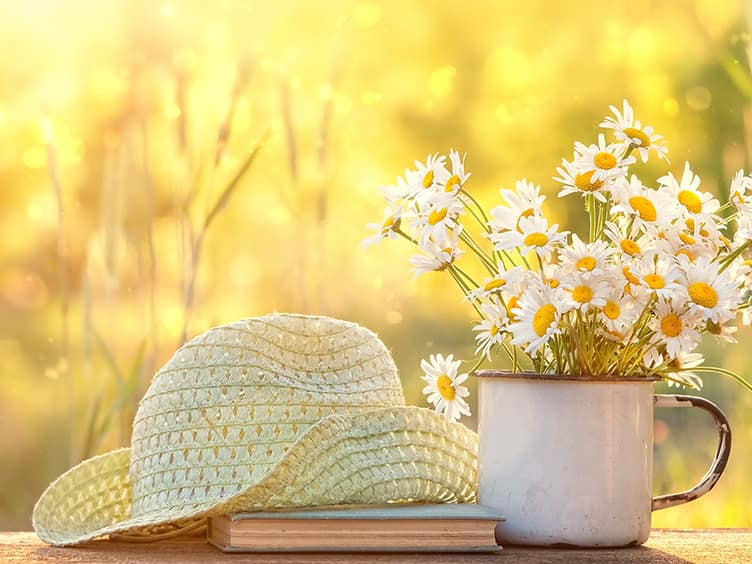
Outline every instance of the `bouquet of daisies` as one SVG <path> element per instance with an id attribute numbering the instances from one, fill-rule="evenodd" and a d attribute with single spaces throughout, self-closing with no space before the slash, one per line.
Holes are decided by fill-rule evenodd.
<path id="1" fill-rule="evenodd" d="M 703 356 L 694 352 L 704 333 L 733 343 L 737 320 L 748 325 L 752 319 L 752 261 L 744 258 L 752 236 L 752 177 L 739 170 L 731 182 L 729 203 L 722 205 L 713 195 L 700 189 L 700 180 L 686 163 L 680 176 L 669 172 L 648 186 L 629 167 L 654 155 L 668 162 L 665 142 L 651 127 L 642 125 L 625 99 L 621 111 L 614 107 L 599 127 L 612 131 L 611 143 L 600 133 L 597 144 L 575 143 L 572 161 L 563 160 L 554 180 L 562 185 L 558 196 L 577 195 L 583 199 L 589 225 L 587 240 L 551 224 L 541 209 L 545 199 L 539 187 L 524 179 L 517 182 L 515 190 L 500 189 L 502 203 L 486 212 L 470 192 L 464 158 L 452 149 L 448 158 L 434 153 L 398 178 L 395 185 L 380 188 L 387 203 L 383 222 L 369 225 L 376 233 L 364 241 L 366 245 L 386 239 L 406 239 L 419 251 L 409 259 L 416 275 L 436 271 L 446 272 L 453 278 L 480 319 L 473 329 L 478 347 L 471 371 L 498 354 L 507 356 L 514 370 L 529 369 L 539 373 L 590 376 L 638 376 L 662 378 L 673 384 L 700 389 L 702 371 L 728 374 L 752 390 L 744 378 L 721 368 L 703 366 Z M 429 401 L 450 420 L 469 413 L 460 361 L 437 353 L 421 363 Z M 468 253 L 478 261 L 474 270 L 459 265 Z"/>

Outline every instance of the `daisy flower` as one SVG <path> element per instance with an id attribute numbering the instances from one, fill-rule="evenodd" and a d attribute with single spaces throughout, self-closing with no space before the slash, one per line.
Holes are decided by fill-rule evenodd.
<path id="1" fill-rule="evenodd" d="M 562 167 L 557 167 L 556 171 L 560 176 L 552 178 L 564 185 L 557 196 L 562 197 L 578 192 L 581 196 L 591 194 L 597 199 L 602 202 L 606 202 L 606 198 L 604 194 L 605 180 L 593 180 L 595 170 L 582 171 L 572 162 L 562 159 Z"/>
<path id="2" fill-rule="evenodd" d="M 503 291 L 520 282 L 524 278 L 527 271 L 522 266 L 515 266 L 508 270 L 506 270 L 503 263 L 499 262 L 497 265 L 498 273 L 495 277 L 485 278 L 483 285 L 468 293 L 467 297 L 470 299 L 483 300 L 488 300 L 491 296 L 500 295 Z"/>
<path id="3" fill-rule="evenodd" d="M 733 239 L 733 244 L 737 246 L 745 244 L 752 238 L 752 208 L 749 209 L 745 208 L 739 208 L 737 212 L 736 223 L 736 230 Z"/>
<path id="4" fill-rule="evenodd" d="M 402 205 L 405 200 L 409 199 L 410 191 L 410 187 L 404 178 L 398 176 L 394 185 L 382 186 L 378 188 L 388 205 Z"/>
<path id="5" fill-rule="evenodd" d="M 608 106 L 614 116 L 607 116 L 600 127 L 614 130 L 615 137 L 620 141 L 631 144 L 638 153 L 643 163 L 647 162 L 649 149 L 654 150 L 660 158 L 668 160 L 667 155 L 668 150 L 662 136 L 655 133 L 651 126 L 642 126 L 639 120 L 635 120 L 633 110 L 625 98 L 623 102 L 623 109 L 621 113 L 614 105 Z"/>
<path id="6" fill-rule="evenodd" d="M 411 256 L 408 260 L 414 267 L 413 271 L 416 278 L 420 275 L 428 272 L 437 271 L 444 271 L 460 257 L 464 254 L 463 250 L 458 248 L 458 240 L 462 227 L 458 226 L 455 230 L 446 232 L 445 234 L 435 240 L 429 239 L 420 244 L 421 254 Z"/>
<path id="7" fill-rule="evenodd" d="M 431 238 L 440 238 L 444 236 L 447 231 L 454 230 L 459 226 L 458 217 L 465 212 L 462 204 L 454 195 L 441 192 L 436 192 L 428 199 L 415 220 L 415 225 L 417 233 L 417 239 L 422 243 Z"/>
<path id="8" fill-rule="evenodd" d="M 437 153 L 428 155 L 425 162 L 415 161 L 416 171 L 409 171 L 408 177 L 409 191 L 413 197 L 418 195 L 425 191 L 434 188 L 440 184 L 445 184 L 450 175 L 446 167 L 446 156 Z"/>
<path id="9" fill-rule="evenodd" d="M 725 226 L 719 216 L 715 213 L 709 215 L 685 218 L 684 223 L 691 236 L 705 246 L 713 247 L 714 253 L 720 248 L 729 246 L 731 242 L 723 233 Z"/>
<path id="10" fill-rule="evenodd" d="M 619 341 L 623 340 L 631 328 L 638 315 L 638 309 L 635 301 L 629 294 L 618 288 L 612 288 L 610 292 L 605 298 L 605 303 L 600 309 L 598 318 L 605 327 L 605 336 L 611 340 L 615 340 Z"/>
<path id="11" fill-rule="evenodd" d="M 690 370 L 704 363 L 704 358 L 702 354 L 698 353 L 687 353 L 683 352 L 676 357 L 668 361 L 667 383 L 669 387 L 676 386 L 676 387 L 683 386 L 698 390 L 702 389 L 703 381 L 701 377 Z"/>
<path id="12" fill-rule="evenodd" d="M 728 269 L 733 280 L 740 286 L 744 288 L 752 288 L 752 260 L 744 259 L 741 256 L 734 260 Z"/>
<path id="13" fill-rule="evenodd" d="M 650 325 L 654 332 L 651 341 L 656 347 L 664 347 L 668 357 L 672 359 L 677 358 L 680 354 L 690 352 L 699 344 L 700 335 L 696 328 L 700 320 L 699 316 L 689 310 L 683 300 L 674 300 L 670 301 L 659 299 L 654 308 L 654 316 L 651 321 Z"/>
<path id="14" fill-rule="evenodd" d="M 706 332 L 714 337 L 718 341 L 724 341 L 730 343 L 734 343 L 738 342 L 734 335 L 737 332 L 738 328 L 727 323 L 717 323 L 710 321 L 706 321 L 704 328 Z"/>
<path id="15" fill-rule="evenodd" d="M 678 215 L 674 203 L 665 193 L 645 187 L 636 176 L 632 175 L 628 182 L 625 177 L 618 180 L 612 189 L 615 204 L 611 210 L 615 213 L 624 213 L 630 220 L 634 219 L 638 226 L 644 226 L 655 229 L 668 225 Z"/>
<path id="16" fill-rule="evenodd" d="M 602 133 L 598 135 L 598 143 L 587 146 L 579 142 L 575 142 L 575 156 L 574 163 L 582 173 L 593 171 L 591 182 L 604 181 L 626 176 L 626 167 L 635 162 L 635 158 L 631 156 L 624 158 L 616 155 L 622 151 L 622 144 L 606 144 L 605 137 Z"/>
<path id="17" fill-rule="evenodd" d="M 740 210 L 744 208 L 748 210 L 752 210 L 752 197 L 746 193 L 752 189 L 752 177 L 748 176 L 745 176 L 743 169 L 739 169 L 733 178 L 730 185 L 729 194 L 729 200 L 736 208 Z"/>
<path id="18" fill-rule="evenodd" d="M 566 272 L 562 266 L 558 264 L 544 263 L 543 268 L 543 272 L 541 276 L 542 280 L 545 284 L 547 286 L 553 289 L 559 288 L 566 273 Z"/>
<path id="19" fill-rule="evenodd" d="M 627 234 L 614 222 L 606 222 L 603 233 L 604 235 L 621 253 L 622 258 L 627 257 L 630 259 L 638 259 L 646 252 L 654 250 L 655 241 L 653 237 L 641 232 L 639 228 L 633 223 Z"/>
<path id="20" fill-rule="evenodd" d="M 458 152 L 452 149 L 450 152 L 451 174 L 444 183 L 444 191 L 450 193 L 456 193 L 463 187 L 471 175 L 465 171 L 464 162 L 466 155 L 460 156 Z"/>
<path id="21" fill-rule="evenodd" d="M 558 225 L 548 226 L 547 220 L 542 217 L 522 217 L 519 221 L 518 229 L 506 231 L 499 233 L 490 233 L 489 238 L 493 241 L 495 250 L 507 250 L 518 249 L 522 255 L 534 250 L 542 259 L 547 260 L 557 246 L 566 243 L 567 232 L 558 232 Z"/>
<path id="22" fill-rule="evenodd" d="M 669 228 L 661 232 L 661 236 L 656 241 L 656 247 L 661 254 L 674 256 L 678 259 L 683 257 L 693 263 L 698 257 L 714 258 L 721 246 L 725 246 L 725 238 L 720 231 L 719 227 L 712 222 L 705 223 L 695 222 L 693 218 L 688 218 L 683 222 L 678 222 Z"/>
<path id="23" fill-rule="evenodd" d="M 559 289 L 540 289 L 533 287 L 525 291 L 513 311 L 515 319 L 509 326 L 509 331 L 513 334 L 512 344 L 525 346 L 525 353 L 533 355 L 555 335 L 561 332 L 559 325 L 561 311 L 557 308 L 563 303 L 564 297 Z"/>
<path id="24" fill-rule="evenodd" d="M 427 395 L 427 401 L 435 406 L 435 411 L 443 415 L 448 421 L 456 421 L 463 415 L 470 415 L 470 408 L 464 399 L 469 395 L 468 389 L 461 385 L 468 378 L 468 374 L 457 374 L 461 361 L 453 359 L 453 355 L 449 355 L 445 358 L 440 354 L 429 356 L 429 361 L 421 360 L 421 367 L 424 372 L 423 380 L 428 383 L 423 389 L 423 394 Z"/>
<path id="25" fill-rule="evenodd" d="M 576 309 L 586 312 L 593 308 L 601 308 L 605 306 L 607 298 L 611 292 L 612 287 L 606 279 L 595 276 L 589 276 L 581 274 L 577 274 L 567 278 L 564 282 L 562 287 L 565 290 L 566 302 L 565 310 Z"/>
<path id="26" fill-rule="evenodd" d="M 562 267 L 566 270 L 575 271 L 581 273 L 596 275 L 602 274 L 610 260 L 613 251 L 611 246 L 606 241 L 600 240 L 585 244 L 575 233 L 571 239 L 571 243 L 563 248 L 561 254 Z"/>
<path id="27" fill-rule="evenodd" d="M 719 202 L 709 192 L 703 192 L 698 189 L 700 185 L 700 178 L 691 171 L 689 163 L 685 161 L 685 166 L 680 180 L 677 180 L 671 172 L 664 176 L 658 178 L 659 189 L 665 192 L 669 197 L 680 205 L 679 209 L 685 214 L 689 214 L 692 216 L 713 214 L 717 212 L 720 206 Z"/>
<path id="28" fill-rule="evenodd" d="M 540 196 L 540 187 L 523 179 L 516 182 L 515 190 L 500 189 L 501 198 L 505 205 L 493 207 L 490 211 L 492 218 L 488 224 L 492 232 L 497 233 L 505 231 L 518 229 L 521 218 L 538 217 L 543 217 L 542 206 L 545 196 Z"/>
<path id="29" fill-rule="evenodd" d="M 479 305 L 484 318 L 481 322 L 473 327 L 473 330 L 479 333 L 474 337 L 478 344 L 475 354 L 481 353 L 491 361 L 491 351 L 494 345 L 500 344 L 503 340 L 505 335 L 505 329 L 508 321 L 506 308 L 499 301 L 488 301 Z"/>
<path id="30" fill-rule="evenodd" d="M 382 223 L 372 223 L 365 225 L 370 229 L 376 230 L 375 234 L 363 240 L 362 244 L 364 248 L 377 243 L 387 238 L 394 240 L 398 237 L 397 231 L 400 227 L 402 219 L 402 207 L 389 204 L 385 209 L 385 217 Z"/>
<path id="31" fill-rule="evenodd" d="M 681 273 L 671 260 L 663 256 L 656 254 L 650 254 L 645 256 L 634 264 L 632 271 L 633 275 L 639 280 L 640 285 L 646 288 L 660 298 L 666 299 L 670 299 L 684 294 L 683 289 L 679 282 L 681 279 Z"/>
<path id="32" fill-rule="evenodd" d="M 738 295 L 735 282 L 731 278 L 730 273 L 726 271 L 719 273 L 719 265 L 702 256 L 693 262 L 681 261 L 684 275 L 683 282 L 685 286 L 690 310 L 700 315 L 704 319 L 718 324 L 736 317 L 734 312 L 738 305 Z"/>

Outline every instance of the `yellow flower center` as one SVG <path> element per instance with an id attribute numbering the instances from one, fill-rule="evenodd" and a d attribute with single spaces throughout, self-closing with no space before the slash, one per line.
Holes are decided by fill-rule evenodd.
<path id="1" fill-rule="evenodd" d="M 603 311 L 606 316 L 607 317 L 612 320 L 616 320 L 620 314 L 620 308 L 617 302 L 612 301 L 608 301 L 603 307 Z"/>
<path id="2" fill-rule="evenodd" d="M 554 305 L 549 303 L 544 305 L 538 309 L 534 315 L 532 323 L 535 333 L 540 337 L 544 336 L 551 325 L 555 320 L 556 309 Z"/>
<path id="3" fill-rule="evenodd" d="M 516 223 L 516 230 L 521 233 L 522 231 L 520 227 L 520 222 L 522 218 L 526 218 L 530 217 L 534 215 L 534 210 L 531 208 L 527 208 L 529 209 L 524 210 L 519 216 Z"/>
<path id="4" fill-rule="evenodd" d="M 644 277 L 644 279 L 648 286 L 652 289 L 660 289 L 664 288 L 665 284 L 665 280 L 661 275 L 657 274 L 649 274 Z"/>
<path id="5" fill-rule="evenodd" d="M 574 183 L 576 187 L 583 191 L 590 192 L 598 190 L 603 184 L 603 180 L 592 181 L 594 171 L 587 171 L 589 172 L 580 173 L 576 175 L 574 179 Z"/>
<path id="6" fill-rule="evenodd" d="M 586 256 L 581 258 L 577 261 L 575 265 L 577 270 L 582 271 L 591 271 L 595 268 L 596 264 L 596 259 L 591 256 Z"/>
<path id="7" fill-rule="evenodd" d="M 556 279 L 555 279 L 552 278 L 547 281 L 549 287 L 554 288 L 554 289 L 559 287 L 560 282 Z"/>
<path id="8" fill-rule="evenodd" d="M 700 213 L 702 210 L 702 202 L 699 196 L 695 192 L 687 190 L 683 190 L 678 193 L 678 199 L 679 203 L 683 205 L 686 209 L 692 213 Z"/>
<path id="9" fill-rule="evenodd" d="M 601 169 L 607 170 L 611 169 L 615 167 L 617 163 L 617 159 L 614 155 L 606 151 L 602 151 L 597 153 L 594 157 L 593 161 L 596 166 Z"/>
<path id="10" fill-rule="evenodd" d="M 661 324 L 661 330 L 663 334 L 669 337 L 675 337 L 681 333 L 683 326 L 682 321 L 680 317 L 674 314 L 669 314 L 661 319 L 660 326 Z"/>
<path id="11" fill-rule="evenodd" d="M 447 181 L 445 186 L 445 190 L 446 192 L 450 192 L 454 191 L 455 188 L 460 185 L 460 180 L 458 176 L 456 175 L 452 175 Z"/>
<path id="12" fill-rule="evenodd" d="M 497 335 L 499 332 L 499 327 L 493 324 L 489 330 L 489 333 L 492 337 Z"/>
<path id="13" fill-rule="evenodd" d="M 650 144 L 650 138 L 646 133 L 641 130 L 636 128 L 628 127 L 623 130 L 625 134 L 632 142 L 634 144 L 641 147 L 648 147 Z"/>
<path id="14" fill-rule="evenodd" d="M 623 274 L 628 282 L 631 284 L 635 285 L 639 285 L 639 279 L 633 274 L 632 274 L 627 266 L 624 266 L 622 270 L 623 270 Z"/>
<path id="15" fill-rule="evenodd" d="M 687 227 L 690 231 L 695 232 L 695 223 L 693 218 L 690 218 L 686 219 L 685 223 Z M 700 236 L 705 237 L 709 236 L 709 232 L 703 228 L 701 228 L 698 232 Z"/>
<path id="16" fill-rule="evenodd" d="M 620 246 L 623 252 L 631 256 L 637 256 L 641 254 L 641 249 L 639 245 L 634 241 L 630 239 L 625 239 L 620 242 Z"/>
<path id="17" fill-rule="evenodd" d="M 422 185 L 423 183 L 424 188 L 429 188 L 432 186 L 434 179 L 434 171 L 429 169 L 425 174 L 423 178 Z"/>
<path id="18" fill-rule="evenodd" d="M 691 262 L 695 262 L 696 258 L 693 253 L 686 249 L 679 249 L 675 254 L 677 257 L 681 255 L 682 255 L 686 256 L 689 260 Z"/>
<path id="19" fill-rule="evenodd" d="M 428 220 L 429 224 L 435 225 L 441 221 L 446 217 L 447 213 L 447 208 L 443 208 L 438 210 L 433 210 L 430 214 Z"/>
<path id="20" fill-rule="evenodd" d="M 515 321 L 516 315 L 511 311 L 516 308 L 519 300 L 519 296 L 512 296 L 507 303 L 507 312 L 511 321 Z"/>
<path id="21" fill-rule="evenodd" d="M 629 203 L 633 210 L 637 212 L 640 218 L 644 221 L 652 222 L 656 220 L 657 216 L 657 212 L 655 206 L 648 198 L 641 196 L 634 196 L 629 199 Z"/>
<path id="22" fill-rule="evenodd" d="M 750 267 L 752 267 L 752 260 L 746 259 L 748 260 L 744 260 L 742 264 L 745 266 Z"/>
<path id="23" fill-rule="evenodd" d="M 382 235 L 385 235 L 391 231 L 398 228 L 402 220 L 398 218 L 396 222 L 394 219 L 394 216 L 390 215 L 384 222 L 381 227 L 381 231 Z"/>
<path id="24" fill-rule="evenodd" d="M 504 279 L 495 279 L 488 282 L 484 287 L 484 291 L 488 292 L 492 292 L 502 287 L 506 282 Z"/>
<path id="25" fill-rule="evenodd" d="M 687 233 L 683 232 L 682 231 L 679 235 L 680 240 L 685 244 L 688 245 L 694 245 L 696 241 L 692 236 Z"/>
<path id="26" fill-rule="evenodd" d="M 456 395 L 456 389 L 452 386 L 452 381 L 447 375 L 443 374 L 438 377 L 436 382 L 438 391 L 443 398 L 450 401 L 454 399 Z"/>
<path id="27" fill-rule="evenodd" d="M 593 292 L 591 288 L 585 285 L 580 285 L 573 289 L 572 294 L 573 299 L 577 302 L 581 304 L 589 303 L 593 297 Z"/>
<path id="28" fill-rule="evenodd" d="M 539 232 L 529 233 L 525 238 L 524 241 L 525 246 L 532 247 L 541 247 L 547 244 L 548 240 L 548 236 L 543 233 Z"/>
<path id="29" fill-rule="evenodd" d="M 715 307 L 718 302 L 718 296 L 715 290 L 708 284 L 704 282 L 696 282 L 689 285 L 688 292 L 690 299 L 695 303 L 703 307 L 710 308 Z"/>

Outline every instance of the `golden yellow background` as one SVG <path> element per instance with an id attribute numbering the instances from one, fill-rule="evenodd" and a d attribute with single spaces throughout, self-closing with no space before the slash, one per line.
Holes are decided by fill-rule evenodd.
<path id="1" fill-rule="evenodd" d="M 128 443 L 131 417 L 152 373 L 179 346 L 184 328 L 191 336 L 219 323 L 274 311 L 321 313 L 357 321 L 377 331 L 394 352 L 410 402 L 423 405 L 418 360 L 434 351 L 472 357 L 471 311 L 447 277 L 438 274 L 412 279 L 406 260 L 411 251 L 399 242 L 361 250 L 367 222 L 381 220 L 383 205 L 376 187 L 391 181 L 416 159 L 451 147 L 467 152 L 473 193 L 488 206 L 496 205 L 499 188 L 525 176 L 544 187 L 549 215 L 571 229 L 581 218 L 578 199 L 557 200 L 553 176 L 561 158 L 570 157 L 574 139 L 592 143 L 608 106 L 628 97 L 640 118 L 666 137 L 675 173 L 688 158 L 708 189 L 724 198 L 733 171 L 752 166 L 752 85 L 749 52 L 752 11 L 742 0 L 579 2 L 384 1 L 258 1 L 4 0 L 0 6 L 0 387 L 0 529 L 28 529 L 33 503 L 49 481 L 83 457 Z M 654 525 L 677 527 L 751 527 L 752 396 L 730 380 L 710 376 L 702 393 L 728 412 L 735 433 L 730 467 L 715 490 L 698 502 L 655 514 Z M 714 450 L 714 431 L 706 416 L 685 412 L 656 414 L 656 492 L 688 488 L 705 471 Z M 706 344 L 707 361 L 748 375 L 750 330 L 742 330 L 738 346 Z M 267 130 L 269 139 L 204 234 L 200 252 L 194 253 L 202 225 L 244 160 Z M 642 167 L 647 182 L 665 172 L 659 162 Z M 196 273 L 193 304 L 185 287 Z"/>

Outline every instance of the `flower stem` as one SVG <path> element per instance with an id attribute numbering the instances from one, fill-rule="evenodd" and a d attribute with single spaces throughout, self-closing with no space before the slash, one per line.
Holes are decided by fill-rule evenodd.
<path id="1" fill-rule="evenodd" d="M 704 372 L 717 373 L 729 376 L 735 380 L 743 386 L 752 392 L 752 385 L 747 380 L 733 372 L 719 367 L 709 367 L 701 366 L 692 368 L 692 371 L 699 372 Z"/>

